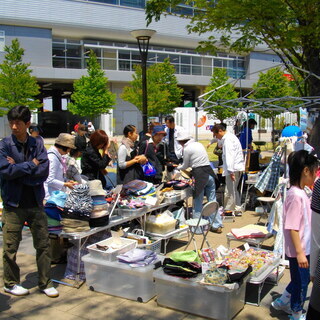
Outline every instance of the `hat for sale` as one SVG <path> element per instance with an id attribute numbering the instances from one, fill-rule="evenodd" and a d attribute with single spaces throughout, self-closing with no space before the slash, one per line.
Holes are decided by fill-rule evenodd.
<path id="1" fill-rule="evenodd" d="M 89 195 L 92 196 L 106 196 L 107 193 L 106 192 L 103 188 L 102 186 L 102 182 L 99 180 L 90 180 L 92 181 L 88 181 L 89 191 Z"/>
<path id="2" fill-rule="evenodd" d="M 152 132 L 152 136 L 156 135 L 157 134 L 162 134 L 166 135 L 166 134 L 165 130 L 164 130 L 162 125 L 156 125 L 155 127 L 154 125 Z"/>
<path id="3" fill-rule="evenodd" d="M 56 138 L 55 143 L 56 144 L 69 148 L 74 149 L 76 149 L 75 142 L 75 136 L 72 135 L 67 133 L 60 133 L 58 137 Z"/>
<path id="4" fill-rule="evenodd" d="M 47 203 L 55 204 L 57 206 L 63 208 L 65 204 L 67 196 L 68 195 L 64 192 L 59 190 L 56 190 L 52 192 L 48 200 L 47 199 Z"/>
<path id="5" fill-rule="evenodd" d="M 176 140 L 179 141 L 186 141 L 192 139 L 192 136 L 188 134 L 186 133 L 188 132 L 183 131 L 179 131 L 181 132 L 178 132 Z"/>

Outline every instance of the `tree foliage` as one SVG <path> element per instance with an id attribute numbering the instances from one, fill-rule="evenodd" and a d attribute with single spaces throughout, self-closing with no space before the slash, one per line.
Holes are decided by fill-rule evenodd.
<path id="1" fill-rule="evenodd" d="M 253 84 L 254 91 L 252 97 L 257 99 L 278 98 L 293 95 L 294 91 L 290 84 L 290 81 L 283 75 L 283 71 L 277 67 L 278 68 L 273 68 L 264 73 L 259 73 L 259 78 L 257 82 Z M 255 111 L 256 113 L 265 118 L 273 118 L 284 111 L 271 109 L 265 109 Z M 283 107 L 290 107 L 290 105 L 283 105 Z M 287 104 L 287 102 L 284 103 Z"/>
<path id="2" fill-rule="evenodd" d="M 191 18 L 187 28 L 189 32 L 201 34 L 208 34 L 207 40 L 200 42 L 199 49 L 213 51 L 220 47 L 228 48 L 228 50 L 242 53 L 251 51 L 257 45 L 264 43 L 278 55 L 293 75 L 292 66 L 300 67 L 320 76 L 320 44 L 318 40 L 320 36 L 320 2 L 316 0 L 240 0 L 236 1 L 230 0 L 209 1 L 205 0 L 185 0 L 184 3 L 192 5 L 198 9 L 196 15 Z M 146 17 L 148 25 L 153 19 L 158 21 L 169 6 L 176 7 L 182 0 L 149 0 L 146 7 Z M 307 88 L 300 87 L 300 94 L 304 96 L 309 95 L 320 95 L 320 80 L 314 77 L 309 77 Z M 301 77 L 305 78 L 306 74 L 300 70 Z"/>
<path id="3" fill-rule="evenodd" d="M 147 69 L 147 82 L 148 116 L 157 116 L 161 114 L 169 114 L 173 113 L 175 108 L 179 106 L 182 100 L 182 95 L 183 89 L 179 87 L 175 73 L 175 67 L 171 64 L 169 59 L 165 59 L 163 63 L 154 64 Z M 137 107 L 141 112 L 142 108 L 142 70 L 140 65 L 136 65 L 132 81 L 130 81 L 129 86 L 124 87 L 121 97 L 122 99 L 131 103 Z"/>
<path id="4" fill-rule="evenodd" d="M 40 93 L 38 84 L 35 77 L 31 75 L 32 71 L 29 67 L 31 63 L 25 63 L 22 61 L 24 53 L 24 49 L 20 47 L 19 39 L 14 39 L 10 46 L 5 46 L 4 50 L 5 52 L 4 60 L 0 65 L 0 116 L 5 115 L 12 108 L 18 105 L 23 105 L 27 106 L 32 110 L 42 107 L 42 104 L 35 97 Z"/>
<path id="5" fill-rule="evenodd" d="M 288 78 L 283 75 L 283 71 L 279 67 L 270 69 L 265 73 L 260 73 L 258 81 L 253 85 L 254 92 L 253 97 L 257 99 L 273 98 L 277 98 L 282 97 L 293 95 L 295 87 L 292 87 Z M 274 136 L 275 122 L 276 116 L 282 113 L 282 110 L 269 108 L 261 109 L 254 111 L 262 117 L 271 119 L 272 127 L 272 141 L 273 143 L 275 138 Z M 278 105 L 287 108 L 291 106 L 286 102 L 282 102 L 284 103 Z"/>
<path id="6" fill-rule="evenodd" d="M 67 109 L 73 113 L 82 116 L 91 118 L 108 112 L 116 102 L 116 96 L 108 88 L 108 79 L 105 74 L 97 60 L 95 53 L 91 49 L 87 63 L 87 71 L 88 75 L 83 76 L 79 79 L 74 81 L 74 91 L 71 97 L 72 102 L 67 105 Z"/>
<path id="7" fill-rule="evenodd" d="M 211 77 L 209 86 L 205 90 L 205 92 L 209 92 L 223 85 L 224 86 L 210 94 L 208 100 L 214 102 L 219 103 L 219 100 L 229 100 L 238 98 L 238 94 L 235 90 L 234 86 L 230 83 L 226 84 L 228 80 L 228 77 L 226 69 L 219 68 L 215 68 Z M 218 104 L 207 109 L 206 110 L 209 114 L 213 114 L 215 118 L 219 119 L 222 123 L 226 119 L 236 115 L 236 111 L 234 108 L 230 108 Z"/>

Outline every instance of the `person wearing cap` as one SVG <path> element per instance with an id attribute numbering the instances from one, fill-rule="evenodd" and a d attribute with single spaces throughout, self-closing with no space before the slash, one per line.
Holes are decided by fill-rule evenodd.
<path id="1" fill-rule="evenodd" d="M 75 138 L 73 135 L 66 133 L 60 133 L 58 137 L 56 138 L 54 146 L 51 146 L 48 151 L 48 158 L 50 162 L 50 166 L 49 175 L 47 179 L 44 184 L 45 190 L 45 201 L 49 198 L 53 191 L 58 190 L 65 192 L 67 188 L 72 189 L 77 182 L 72 180 L 68 180 L 66 175 L 67 169 L 66 158 L 65 156 L 69 153 L 71 149 L 76 149 L 75 144 Z"/>
<path id="2" fill-rule="evenodd" d="M 169 160 L 173 163 L 178 164 L 182 162 L 182 146 L 178 143 L 177 138 L 179 132 L 184 132 L 184 128 L 175 124 L 175 121 L 173 116 L 169 115 L 165 117 L 165 122 L 166 126 L 165 130 L 166 134 L 164 141 L 168 146 L 168 150 Z"/>
<path id="3" fill-rule="evenodd" d="M 141 180 L 143 177 L 143 173 L 141 165 L 147 162 L 145 155 L 138 155 L 138 151 L 137 142 L 138 134 L 135 125 L 125 125 L 123 132 L 123 137 L 120 145 L 118 151 L 118 157 L 117 180 L 117 184 L 125 184 L 136 179 Z"/>
<path id="4" fill-rule="evenodd" d="M 152 137 L 148 140 L 143 141 L 140 146 L 139 151 L 139 155 L 145 155 L 147 159 L 153 166 L 156 170 L 156 175 L 151 177 L 144 177 L 143 180 L 151 182 L 155 184 L 161 183 L 166 158 L 164 150 L 165 150 L 163 144 L 161 143 L 163 139 L 166 135 L 165 131 L 160 123 L 155 122 L 152 132 Z"/>
<path id="5" fill-rule="evenodd" d="M 20 242 L 22 238 L 22 232 L 25 222 L 27 222 L 32 234 L 34 247 L 36 250 L 36 258 L 38 270 L 38 285 L 40 290 L 50 297 L 57 297 L 60 293 L 54 288 L 50 278 L 51 260 L 49 252 L 49 240 L 47 226 L 47 217 L 44 211 L 43 205 L 44 193 L 43 183 L 47 179 L 49 170 L 49 163 L 46 150 L 41 140 L 32 137 L 28 135 L 27 130 L 30 125 L 31 113 L 29 109 L 25 106 L 17 106 L 8 111 L 7 116 L 12 135 L 4 138 L 0 141 L 0 181 L 1 195 L 4 207 L 2 217 L 3 247 L 3 269 L 4 291 L 13 295 L 20 296 L 29 294 L 29 290 L 20 285 L 20 270 L 16 261 L 16 257 Z"/>
<path id="6" fill-rule="evenodd" d="M 85 126 L 84 124 L 80 124 L 78 127 L 78 129 L 77 133 L 75 137 L 75 144 L 77 148 L 80 152 L 83 152 L 86 148 L 87 144 L 87 140 L 85 135 L 87 131 Z"/>
<path id="7" fill-rule="evenodd" d="M 253 119 L 252 118 L 248 120 L 248 128 L 247 126 L 247 122 L 245 122 L 239 138 L 241 145 L 243 150 L 249 149 L 252 150 L 252 143 L 253 139 L 252 134 L 252 128 L 253 130 L 256 124 L 257 126 L 257 122 Z"/>
<path id="8" fill-rule="evenodd" d="M 241 205 L 241 201 L 239 192 L 238 187 L 241 177 L 243 170 L 244 172 L 245 166 L 244 159 L 241 145 L 239 139 L 233 134 L 227 131 L 224 126 L 220 124 L 215 124 L 212 130 L 214 137 L 221 140 L 223 145 L 223 151 L 222 155 L 223 161 L 223 171 L 222 175 L 225 176 L 226 186 L 224 196 L 224 211 L 235 211 L 235 207 Z"/>
<path id="9" fill-rule="evenodd" d="M 193 197 L 194 201 L 194 207 L 193 218 L 199 218 L 203 207 L 203 199 L 205 195 L 208 202 L 212 201 L 216 201 L 216 185 L 214 172 L 210 164 L 207 152 L 205 148 L 201 143 L 197 142 L 189 135 L 185 132 L 178 132 L 177 140 L 183 148 L 183 163 L 176 168 L 179 170 L 185 170 L 191 167 L 192 169 L 192 175 L 195 181 L 195 185 Z M 221 216 L 217 214 L 214 221 L 212 216 L 209 216 L 209 220 L 212 225 L 211 232 L 222 233 L 222 223 Z M 199 229 L 195 233 L 201 233 Z"/>

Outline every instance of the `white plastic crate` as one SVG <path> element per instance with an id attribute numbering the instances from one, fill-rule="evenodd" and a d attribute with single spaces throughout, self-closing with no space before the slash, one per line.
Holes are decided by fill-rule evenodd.
<path id="1" fill-rule="evenodd" d="M 154 240 L 152 243 L 148 244 L 142 244 L 136 246 L 140 249 L 150 250 L 156 252 L 158 254 L 160 254 L 161 250 L 161 239 L 157 239 L 159 240 Z"/>
<path id="2" fill-rule="evenodd" d="M 109 261 L 113 261 L 117 260 L 117 255 L 124 253 L 132 249 L 136 248 L 137 244 L 137 241 L 135 240 L 123 238 L 117 238 L 111 237 L 96 243 L 88 246 L 87 248 L 89 252 L 92 257 Z M 97 248 L 97 244 L 100 246 L 107 246 L 110 248 L 109 249 L 105 251 Z M 113 247 L 112 248 L 112 244 L 118 244 Z"/>
<path id="3" fill-rule="evenodd" d="M 104 293 L 124 298 L 141 302 L 146 302 L 153 298 L 156 295 L 155 286 L 153 279 L 153 274 L 155 263 L 144 267 L 132 268 L 127 264 L 116 261 L 106 261 L 99 259 L 92 258 L 90 255 L 85 255 L 82 259 L 84 262 L 86 277 L 86 283 L 90 290 Z"/>

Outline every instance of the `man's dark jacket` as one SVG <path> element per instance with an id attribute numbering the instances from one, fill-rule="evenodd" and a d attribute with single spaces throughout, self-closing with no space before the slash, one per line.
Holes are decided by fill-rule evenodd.
<path id="1" fill-rule="evenodd" d="M 4 206 L 18 207 L 22 196 L 23 184 L 34 188 L 35 196 L 38 206 L 42 207 L 45 194 L 43 184 L 46 179 L 47 179 L 49 171 L 49 163 L 46 150 L 43 143 L 42 139 L 36 139 L 30 136 L 28 136 L 25 146 L 25 153 L 22 144 L 18 142 L 17 138 L 13 135 L 1 139 L 0 144 L 0 178 L 1 194 Z M 10 164 L 7 159 L 7 155 L 15 160 L 15 164 Z M 38 166 L 32 161 L 35 158 L 40 162 Z"/>

